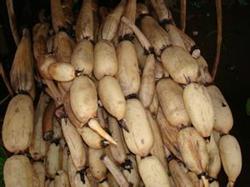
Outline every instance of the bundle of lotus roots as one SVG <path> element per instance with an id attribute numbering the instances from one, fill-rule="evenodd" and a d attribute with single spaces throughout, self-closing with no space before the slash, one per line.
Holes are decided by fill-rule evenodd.
<path id="1" fill-rule="evenodd" d="M 94 0 L 83 0 L 79 14 L 72 13 L 73 1 L 51 0 L 51 21 L 40 16 L 39 23 L 35 24 L 32 31 L 25 29 L 18 45 L 10 74 L 11 86 L 15 95 L 9 103 L 5 116 L 2 129 L 3 146 L 11 153 L 4 166 L 4 180 L 7 187 L 127 187 L 131 186 L 162 187 L 218 187 L 219 183 L 217 177 L 222 167 L 228 177 L 228 186 L 232 187 L 241 171 L 242 161 L 240 146 L 236 138 L 229 134 L 233 124 L 232 112 L 218 87 L 212 84 L 212 78 L 208 70 L 208 65 L 200 50 L 189 36 L 176 26 L 170 11 L 162 0 L 151 0 L 150 5 L 138 3 L 134 0 L 121 0 L 114 9 L 99 6 Z M 37 85 L 42 85 L 42 89 L 38 89 Z"/>

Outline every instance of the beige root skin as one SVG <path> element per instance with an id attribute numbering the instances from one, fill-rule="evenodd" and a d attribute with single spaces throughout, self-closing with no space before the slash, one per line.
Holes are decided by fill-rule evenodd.
<path id="1" fill-rule="evenodd" d="M 129 21 L 130 20 L 133 23 L 135 23 L 136 15 L 136 9 L 137 3 L 136 5 L 136 0 L 127 0 L 126 8 L 125 9 L 123 15 L 127 17 Z M 130 27 L 129 27 L 125 24 L 124 23 L 120 23 L 118 32 L 119 38 L 127 37 L 128 36 L 130 37 L 133 33 L 133 32 Z"/>
<path id="2" fill-rule="evenodd" d="M 149 16 L 145 15 L 141 21 L 141 25 L 140 28 L 141 30 L 151 43 L 157 56 L 160 56 L 162 52 L 162 50 L 170 45 L 171 45 L 170 37 L 169 36 L 166 30 L 159 25 L 159 24 L 153 17 Z"/>
<path id="3" fill-rule="evenodd" d="M 127 18 L 123 16 L 121 20 L 124 23 L 134 32 L 141 44 L 145 50 L 150 51 L 151 45 L 147 38 L 144 35 L 138 28 L 135 24 L 134 24 Z"/>
<path id="4" fill-rule="evenodd" d="M 150 43 L 143 33 L 139 30 L 137 26 L 130 21 L 130 20 L 125 17 L 122 17 L 121 21 L 124 23 L 133 31 L 140 42 L 143 48 L 149 53 L 151 52 L 152 47 Z M 150 68 L 149 65 L 147 65 L 147 70 L 145 72 L 145 65 L 144 68 L 143 74 L 144 80 L 142 77 L 141 88 L 149 89 L 150 91 L 150 86 L 142 87 L 144 81 L 148 81 L 148 78 L 146 76 L 147 71 L 148 71 L 151 69 L 151 73 L 154 73 L 152 74 L 148 74 L 148 77 L 154 77 L 155 61 L 155 57 L 151 54 L 148 55 L 146 60 L 148 64 L 151 63 L 150 64 Z M 145 89 L 143 94 L 140 88 L 139 94 L 140 99 L 141 99 L 144 106 L 144 107 L 148 107 L 150 105 L 153 98 L 153 94 L 152 92 L 146 93 Z M 154 82 L 153 84 L 149 84 L 149 81 L 147 85 L 151 85 L 151 89 L 152 87 L 154 91 Z M 144 96 L 142 95 L 145 94 Z M 152 83 L 152 79 L 151 82 Z M 149 96 L 150 95 L 152 96 Z"/>
<path id="5" fill-rule="evenodd" d="M 70 103 L 69 92 L 67 92 L 64 98 L 63 105 L 64 103 L 64 109 L 71 123 L 77 128 L 79 128 L 83 126 L 83 125 L 76 117 L 72 110 Z"/>
<path id="6" fill-rule="evenodd" d="M 172 17 L 171 13 L 167 8 L 165 4 L 165 1 L 163 0 L 151 0 L 151 3 L 160 21 L 164 20 L 165 19 L 169 20 L 173 18 Z"/>
<path id="7" fill-rule="evenodd" d="M 111 143 L 115 145 L 117 145 L 116 141 L 105 131 L 103 129 L 99 123 L 96 119 L 92 119 L 88 122 L 88 126 L 93 130 L 96 132 L 102 137 L 107 140 Z"/>
<path id="8" fill-rule="evenodd" d="M 234 187 L 234 182 L 230 181 L 228 181 L 227 186 L 228 187 Z"/>
<path id="9" fill-rule="evenodd" d="M 121 0 L 120 2 L 114 10 L 108 15 L 103 23 L 103 25 L 101 29 L 101 38 L 107 40 L 111 41 L 115 36 L 117 32 L 119 26 L 120 20 L 121 17 L 123 13 L 125 8 L 126 2 L 125 0 Z"/>
<path id="10" fill-rule="evenodd" d="M 81 137 L 77 130 L 70 122 L 67 118 L 62 118 L 61 121 L 62 131 L 69 149 L 73 162 L 77 170 L 78 172 L 86 167 L 87 158 L 86 149 L 83 142 Z"/>
<path id="11" fill-rule="evenodd" d="M 129 187 L 129 183 L 128 182 L 120 170 L 110 158 L 106 155 L 105 155 L 101 158 L 104 164 L 108 169 L 115 179 L 116 181 L 119 185 L 119 186 L 124 187 Z"/>
<path id="12" fill-rule="evenodd" d="M 61 95 L 59 90 L 55 84 L 52 80 L 45 79 L 44 82 L 48 87 L 47 91 L 49 95 L 53 98 L 56 103 L 56 106 L 60 106 L 62 103 L 63 99 Z"/>
<path id="13" fill-rule="evenodd" d="M 95 40 L 94 39 L 94 17 L 92 4 L 92 0 L 86 0 L 82 3 L 80 12 L 76 22 L 76 39 L 78 42 L 83 39 Z"/>
<path id="14" fill-rule="evenodd" d="M 201 177 L 204 187 L 209 187 L 209 183 L 207 178 L 204 176 Z"/>

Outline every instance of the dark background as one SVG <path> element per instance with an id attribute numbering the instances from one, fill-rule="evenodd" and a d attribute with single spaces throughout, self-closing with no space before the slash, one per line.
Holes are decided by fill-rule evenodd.
<path id="1" fill-rule="evenodd" d="M 231 132 L 238 140 L 240 144 L 243 157 L 243 166 L 242 171 L 236 183 L 235 187 L 250 187 L 250 181 L 250 117 L 246 113 L 246 102 L 250 95 L 250 10 L 249 1 L 223 0 L 223 35 L 222 54 L 217 76 L 214 83 L 220 88 L 232 110 L 234 118 L 234 126 Z M 210 68 L 212 66 L 215 54 L 216 44 L 216 18 L 214 1 L 208 0 L 188 0 L 187 33 L 195 39 L 202 51 L 203 55 L 208 62 Z M 0 59 L 6 71 L 9 72 L 16 48 L 9 28 L 7 12 L 4 0 L 0 0 Z M 14 4 L 17 21 L 17 27 L 20 33 L 23 27 L 30 27 L 37 22 L 37 13 L 42 7 L 49 12 L 49 0 L 15 0 Z M 179 8 L 178 1 L 172 1 L 171 7 L 177 24 L 179 20 Z M 0 103 L 0 123 L 1 125 L 6 108 L 9 98 L 4 103 Z M 7 91 L 0 78 L 0 101 L 8 95 Z M 223 171 L 219 175 L 221 187 L 226 186 L 226 177 Z M 116 2 L 115 0 L 98 1 L 100 4 L 114 6 Z M 193 30 L 198 32 L 197 36 L 192 36 Z M 80 0 L 76 5 L 76 10 L 79 9 Z"/>

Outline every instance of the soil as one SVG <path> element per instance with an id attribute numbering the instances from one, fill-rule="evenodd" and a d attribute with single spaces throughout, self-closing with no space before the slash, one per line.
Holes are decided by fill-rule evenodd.
<path id="1" fill-rule="evenodd" d="M 221 90 L 225 97 L 232 111 L 234 119 L 234 126 L 230 133 L 236 137 L 240 143 L 243 159 L 243 166 L 242 171 L 235 185 L 235 186 L 248 187 L 250 183 L 250 167 L 249 163 L 250 159 L 250 116 L 247 116 L 246 111 L 246 102 L 249 97 L 250 99 L 250 61 L 248 55 L 250 55 L 249 45 L 250 43 L 250 6 L 240 5 L 237 1 L 232 4 L 223 6 L 223 42 L 221 59 L 215 83 Z M 216 46 L 216 23 L 214 2 L 213 4 L 209 0 L 205 7 L 195 8 L 189 5 L 188 9 L 187 28 L 187 33 L 194 38 L 201 50 L 203 55 L 208 62 L 211 69 L 214 59 Z M 5 8 L 1 8 L 0 15 L 0 24 L 2 24 L 4 29 L 6 48 L 4 54 L 0 54 L 1 59 L 7 72 L 9 71 L 15 49 L 15 47 L 8 25 L 8 20 Z M 20 9 L 18 18 L 19 22 L 29 26 L 34 23 L 34 19 L 31 19 L 37 12 L 39 6 L 47 7 L 50 5 L 45 1 L 36 1 L 36 5 L 30 3 L 22 9 L 27 10 L 32 7 L 33 11 L 29 11 L 26 15 Z M 0 82 L 0 101 L 6 96 L 8 95 L 7 91 L 2 82 Z M 0 105 L 0 124 L 2 121 L 6 108 L 8 100 Z M 226 186 L 227 179 L 222 169 L 219 177 L 220 181 L 220 186 Z M 5 0 L 0 0 L 0 7 L 4 7 Z M 177 21 L 178 19 L 178 11 L 174 11 L 174 15 Z M 194 32 L 198 32 L 198 35 L 194 36 Z M 22 1 L 17 1 L 17 5 L 19 3 Z M 31 1 L 25 0 L 26 3 Z"/>

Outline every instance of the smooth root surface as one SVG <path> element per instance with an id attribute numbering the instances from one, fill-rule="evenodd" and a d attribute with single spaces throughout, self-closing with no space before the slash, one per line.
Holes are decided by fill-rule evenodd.
<path id="1" fill-rule="evenodd" d="M 168 170 L 168 165 L 166 159 L 165 151 L 164 150 L 164 146 L 161 134 L 159 127 L 157 123 L 150 112 L 148 111 L 146 111 L 148 119 L 149 122 L 153 133 L 154 138 L 154 142 L 152 147 L 150 151 L 150 153 L 154 156 L 155 156 L 159 159 L 166 170 Z"/>
<path id="2" fill-rule="evenodd" d="M 233 117 L 229 106 L 224 97 L 219 89 L 219 88 L 214 85 L 212 85 L 207 87 L 208 92 L 212 100 L 213 107 L 215 116 L 214 129 L 219 132 L 227 134 L 231 129 L 233 126 Z"/>
<path id="3" fill-rule="evenodd" d="M 94 50 L 94 73 L 95 77 L 99 80 L 106 75 L 115 76 L 118 70 L 118 64 L 116 55 L 116 51 L 114 46 L 112 42 L 104 40 L 102 40 L 96 43 Z"/>
<path id="4" fill-rule="evenodd" d="M 48 71 L 50 75 L 54 80 L 59 81 L 70 81 L 74 79 L 75 77 L 75 72 L 74 68 L 71 64 L 62 62 L 58 63 L 53 63 L 48 67 Z"/>
<path id="5" fill-rule="evenodd" d="M 55 177 L 56 173 L 56 172 L 60 170 L 60 153 L 61 149 L 60 145 L 55 145 L 57 144 L 53 143 L 51 144 L 50 144 L 47 152 L 45 161 L 46 175 L 49 177 Z"/>
<path id="6" fill-rule="evenodd" d="M 62 120 L 62 125 L 63 134 L 68 145 L 73 162 L 78 171 L 84 168 L 86 161 L 86 153 L 81 137 L 78 133 L 76 129 L 69 121 L 70 120 L 63 119 Z M 64 120 L 66 121 L 64 122 L 63 122 Z"/>
<path id="7" fill-rule="evenodd" d="M 91 79 L 86 76 L 82 76 L 75 78 L 70 89 L 70 102 L 72 109 L 73 113 L 74 113 L 78 120 L 85 124 L 88 120 L 96 115 L 98 105 L 97 104 L 97 93 L 96 88 L 94 83 Z"/>
<path id="8" fill-rule="evenodd" d="M 206 171 L 207 165 L 208 167 L 209 158 L 205 141 L 198 133 L 193 127 L 188 127 L 186 128 L 181 130 L 178 135 L 178 143 L 181 154 L 184 162 L 189 169 L 194 172 L 198 175 L 205 171 Z"/>
<path id="9" fill-rule="evenodd" d="M 167 48 L 162 52 L 161 56 L 161 60 L 163 64 L 163 66 L 174 80 L 179 83 L 182 84 L 186 84 L 190 82 L 194 82 L 197 81 L 199 68 L 198 65 L 191 55 L 183 49 L 179 47 L 176 46 L 172 46 Z"/>
<path id="10" fill-rule="evenodd" d="M 208 173 L 209 176 L 214 178 L 218 178 L 217 177 L 221 169 L 221 161 L 218 147 L 215 141 L 213 134 L 212 134 L 209 142 L 205 142 L 207 143 L 207 149 L 209 156 Z"/>
<path id="11" fill-rule="evenodd" d="M 150 157 L 146 157 L 141 160 L 138 165 L 139 165 L 139 172 L 144 183 L 147 187 L 155 187 L 157 183 L 157 187 L 170 187 L 169 179 L 164 167 L 162 165 L 160 161 L 154 156 L 148 156 Z"/>
<path id="12" fill-rule="evenodd" d="M 34 118 L 34 111 L 32 98 L 26 95 L 18 95 L 14 97 L 13 97 L 9 104 L 5 115 L 3 124 L 2 129 L 2 137 L 5 148 L 9 151 L 15 153 L 21 152 L 25 150 L 30 146 L 32 139 L 33 132 Z"/>
<path id="13" fill-rule="evenodd" d="M 85 126 L 81 128 L 79 128 L 77 129 L 79 134 L 80 134 L 85 143 L 91 148 L 98 149 L 102 148 L 104 147 L 104 143 L 103 145 L 102 143 L 104 139 L 94 131 L 90 128 Z"/>
<path id="14" fill-rule="evenodd" d="M 124 163 L 127 156 L 126 153 L 125 145 L 126 147 L 124 140 L 122 132 L 117 121 L 114 117 L 109 116 L 108 118 L 109 130 L 111 134 L 113 139 L 117 142 L 117 145 L 112 145 L 112 143 L 109 147 L 111 154 L 115 161 L 122 165 L 123 161 Z"/>
<path id="15" fill-rule="evenodd" d="M 34 118 L 34 130 L 31 144 L 29 148 L 29 152 L 34 160 L 38 160 L 44 157 L 45 157 L 47 149 L 47 144 L 43 138 L 42 123 L 43 119 L 43 115 L 49 101 L 49 97 L 46 94 L 42 93 L 41 93 L 36 109 Z"/>
<path id="16" fill-rule="evenodd" d="M 92 73 L 94 65 L 94 48 L 92 43 L 88 40 L 83 40 L 79 42 L 74 49 L 71 58 L 71 63 L 74 67 L 76 71 L 81 72 L 84 74 L 89 75 Z"/>
<path id="17" fill-rule="evenodd" d="M 211 98 L 205 86 L 195 83 L 191 83 L 185 87 L 183 94 L 183 96 L 185 107 L 193 125 L 197 130 L 203 137 L 209 137 L 212 132 L 212 130 L 214 126 L 214 111 Z"/>
<path id="18" fill-rule="evenodd" d="M 139 91 L 140 83 L 140 79 L 138 62 L 136 52 L 133 44 L 129 41 L 124 41 L 120 42 L 117 48 L 118 68 L 118 72 L 117 76 L 122 89 L 125 96 L 129 96 L 128 95 L 137 93 Z"/>
<path id="19" fill-rule="evenodd" d="M 139 92 L 139 98 L 142 103 L 144 107 L 149 107 L 153 99 L 154 94 L 155 90 L 155 58 L 152 53 L 147 57 L 143 71 L 140 89 Z"/>
<path id="20" fill-rule="evenodd" d="M 223 167 L 225 172 L 226 173 L 228 177 L 228 181 L 234 183 L 236 179 L 239 175 L 241 171 L 242 167 L 242 158 L 240 146 L 236 138 L 231 135 L 224 135 L 226 136 L 222 136 L 219 142 L 219 149 Z"/>
<path id="21" fill-rule="evenodd" d="M 113 77 L 109 76 L 105 76 L 99 81 L 98 88 L 98 93 L 101 101 L 105 109 L 113 116 L 120 120 L 124 117 L 126 108 L 126 103 L 124 95 L 120 86 L 118 80 Z"/>
<path id="22" fill-rule="evenodd" d="M 94 149 L 90 148 L 88 149 L 89 167 L 91 172 L 94 178 L 98 180 L 98 181 L 102 181 L 106 176 L 107 172 L 107 168 L 106 167 L 103 163 L 100 158 L 104 153 L 104 149 Z"/>
<path id="23" fill-rule="evenodd" d="M 33 166 L 33 170 L 39 181 L 40 186 L 38 187 L 43 187 L 45 185 L 45 181 L 46 173 L 44 164 L 41 162 L 35 162 L 31 165 Z"/>
<path id="24" fill-rule="evenodd" d="M 33 169 L 31 164 L 29 160 L 26 156 L 20 155 L 14 155 L 6 160 L 3 171 L 4 176 L 4 180 L 6 187 L 33 187 L 34 183 L 33 182 Z"/>
<path id="25" fill-rule="evenodd" d="M 181 127 L 189 125 L 190 121 L 189 117 L 184 105 L 183 96 L 183 91 L 182 87 L 172 80 L 170 79 L 163 79 L 158 82 L 156 89 L 162 110 L 165 116 L 170 123 L 172 125 L 180 128 Z"/>
<path id="26" fill-rule="evenodd" d="M 169 163 L 169 169 L 171 173 L 171 175 L 173 179 L 176 186 L 191 187 L 193 187 L 193 184 L 191 180 L 188 175 L 183 168 L 183 165 L 182 167 L 180 162 L 179 164 L 177 160 L 171 160 Z"/>
<path id="27" fill-rule="evenodd" d="M 151 148 L 153 145 L 153 135 L 149 122 L 147 118 L 146 113 L 140 101 L 136 99 L 131 99 L 127 100 L 127 105 L 125 117 L 125 121 L 128 128 L 129 132 L 123 130 L 123 133 L 125 141 L 130 151 L 141 156 L 145 156 L 149 153 Z"/>

